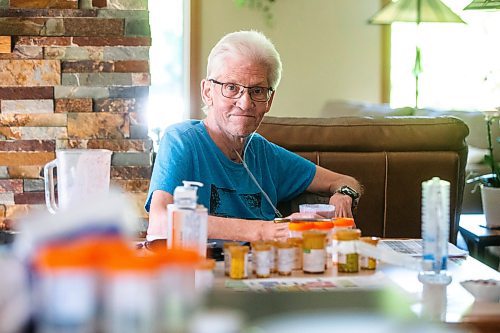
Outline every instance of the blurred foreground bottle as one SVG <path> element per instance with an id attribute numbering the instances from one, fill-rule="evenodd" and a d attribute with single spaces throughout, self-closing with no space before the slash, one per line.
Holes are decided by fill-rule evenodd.
<path id="1" fill-rule="evenodd" d="M 160 331 L 172 333 L 184 333 L 192 316 L 199 307 L 203 293 L 195 288 L 195 270 L 199 263 L 200 258 L 196 252 L 183 249 L 167 250 L 165 254 L 160 254 L 159 259 L 161 263 L 159 274 L 159 289 L 158 293 L 160 302 L 159 304 L 160 314 Z"/>
<path id="2" fill-rule="evenodd" d="M 167 249 L 177 248 L 192 249 L 198 252 L 201 257 L 206 257 L 207 245 L 207 225 L 208 213 L 205 207 L 197 204 L 197 188 L 204 186 L 201 182 L 183 181 L 184 186 L 178 186 L 174 191 L 174 203 L 167 206 Z"/>
<path id="3" fill-rule="evenodd" d="M 155 257 L 142 257 L 127 255 L 124 254 L 113 256 L 105 265 L 102 279 L 104 283 L 101 291 L 102 295 L 102 331 L 109 333 L 122 333 L 159 332 L 158 323 L 159 317 L 157 293 L 158 293 L 158 285 L 155 283 L 158 269 L 158 263 Z"/>
<path id="4" fill-rule="evenodd" d="M 33 295 L 34 299 L 33 309 L 36 322 L 36 332 L 43 333 L 91 333 L 97 331 L 97 309 L 98 305 L 97 288 L 98 275 L 95 263 L 92 258 L 90 249 L 92 242 L 84 240 L 70 246 L 63 244 L 56 244 L 48 246 L 40 250 L 33 265 L 35 269 L 33 285 L 34 285 Z"/>

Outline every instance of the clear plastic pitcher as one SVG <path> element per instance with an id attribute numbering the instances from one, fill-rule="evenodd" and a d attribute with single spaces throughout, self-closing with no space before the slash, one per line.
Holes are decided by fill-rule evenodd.
<path id="1" fill-rule="evenodd" d="M 109 190 L 110 179 L 111 151 L 103 149 L 63 149 L 61 150 L 56 150 L 56 159 L 46 164 L 44 168 L 45 196 L 47 208 L 51 213 L 55 214 L 58 209 L 65 209 L 73 200 L 84 200 L 99 194 L 107 193 Z M 54 180 L 53 168 L 57 168 L 57 179 L 58 205 L 55 201 Z"/>

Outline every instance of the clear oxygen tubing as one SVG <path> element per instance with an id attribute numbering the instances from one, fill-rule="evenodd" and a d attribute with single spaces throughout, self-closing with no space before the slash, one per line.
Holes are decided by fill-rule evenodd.
<path id="1" fill-rule="evenodd" d="M 263 189 L 253 174 L 250 170 L 244 159 L 245 155 L 246 157 L 246 152 L 253 137 L 255 133 L 255 130 L 250 136 L 245 145 L 243 152 L 243 157 L 239 154 L 237 150 L 234 149 L 234 151 L 237 155 L 238 157 L 251 179 L 259 189 L 268 203 L 270 204 L 278 218 L 282 218 L 283 216 L 282 215 L 277 208 L 272 202 L 268 195 Z"/>

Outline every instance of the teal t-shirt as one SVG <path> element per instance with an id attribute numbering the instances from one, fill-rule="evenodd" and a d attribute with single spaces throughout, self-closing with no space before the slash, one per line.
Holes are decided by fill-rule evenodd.
<path id="1" fill-rule="evenodd" d="M 205 185 L 198 189 L 198 203 L 207 207 L 209 215 L 249 219 L 271 220 L 275 219 L 275 211 L 267 201 L 242 164 L 233 162 L 223 154 L 210 137 L 202 121 L 196 120 L 190 120 L 168 127 L 161 140 L 158 153 L 156 158 L 145 208 L 149 212 L 152 193 L 157 190 L 162 190 L 172 194 L 177 186 L 182 186 L 182 180 L 197 181 Z M 270 142 L 258 134 L 254 134 L 245 153 L 244 159 L 249 169 L 275 206 L 278 202 L 290 199 L 305 191 L 313 179 L 316 171 L 315 165 L 302 157 Z"/>

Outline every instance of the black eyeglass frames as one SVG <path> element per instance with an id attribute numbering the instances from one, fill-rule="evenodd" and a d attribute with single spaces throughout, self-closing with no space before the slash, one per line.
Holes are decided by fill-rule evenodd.
<path id="1" fill-rule="evenodd" d="M 256 102 L 265 102 L 269 101 L 273 91 L 274 91 L 272 87 L 265 87 L 255 86 L 249 87 L 234 83 L 230 83 L 220 82 L 214 79 L 208 79 L 213 83 L 221 85 L 221 92 L 224 97 L 232 99 L 237 99 L 241 97 L 246 89 L 248 90 L 251 99 Z"/>

